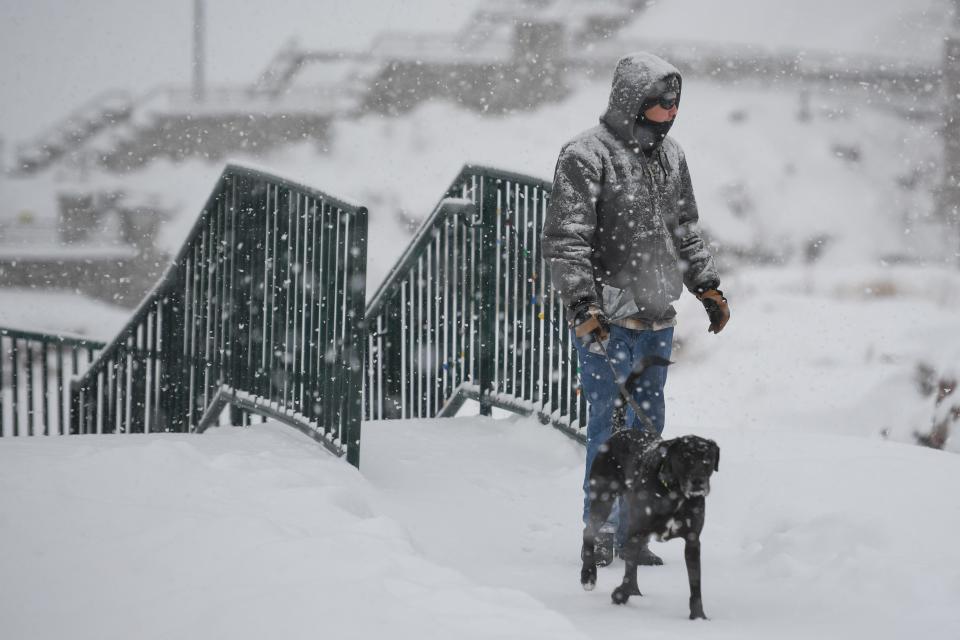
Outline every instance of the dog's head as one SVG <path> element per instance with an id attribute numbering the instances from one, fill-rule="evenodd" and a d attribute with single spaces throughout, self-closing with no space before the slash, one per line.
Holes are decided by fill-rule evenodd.
<path id="1" fill-rule="evenodd" d="M 658 477 L 665 486 L 677 490 L 686 498 L 706 496 L 710 493 L 710 477 L 719 467 L 720 449 L 714 441 L 696 436 L 684 436 L 660 443 L 661 464 Z"/>

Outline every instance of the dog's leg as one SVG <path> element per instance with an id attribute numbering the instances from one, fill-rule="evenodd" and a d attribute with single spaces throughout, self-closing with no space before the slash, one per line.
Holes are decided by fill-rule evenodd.
<path id="1" fill-rule="evenodd" d="M 637 583 L 638 559 L 639 552 L 642 545 L 644 536 L 637 534 L 633 534 L 629 538 L 622 551 L 625 562 L 625 570 L 622 582 L 612 593 L 611 598 L 614 604 L 625 604 L 632 595 L 642 596 Z"/>
<path id="2" fill-rule="evenodd" d="M 581 553 L 582 566 L 581 571 L 581 584 L 584 590 L 591 591 L 595 588 L 597 577 L 595 542 L 595 532 L 588 534 L 589 524 L 584 533 L 584 538 Z"/>
<path id="3" fill-rule="evenodd" d="M 699 536 L 686 539 L 685 552 L 684 552 L 687 570 L 690 589 L 690 598 L 689 602 L 690 612 L 690 619 L 707 619 L 703 609 L 701 591 L 701 576 L 700 545 Z"/>
<path id="4" fill-rule="evenodd" d="M 595 540 L 598 533 L 610 514 L 617 494 L 609 485 L 604 477 L 591 475 L 591 498 L 588 522 L 584 530 L 581 554 L 582 563 L 581 576 L 581 584 L 585 590 L 591 591 L 595 588 L 597 576 Z"/>

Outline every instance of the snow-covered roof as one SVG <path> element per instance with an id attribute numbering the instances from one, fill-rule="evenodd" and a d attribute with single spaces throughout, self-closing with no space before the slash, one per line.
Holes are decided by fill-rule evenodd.
<path id="1" fill-rule="evenodd" d="M 950 0 L 758 0 L 665 0 L 653 4 L 622 33 L 625 38 L 648 38 L 660 41 L 698 42 L 705 45 L 728 44 L 751 45 L 770 50 L 804 50 L 873 55 L 922 62 L 940 62 L 943 50 L 943 38 L 949 26 Z"/>

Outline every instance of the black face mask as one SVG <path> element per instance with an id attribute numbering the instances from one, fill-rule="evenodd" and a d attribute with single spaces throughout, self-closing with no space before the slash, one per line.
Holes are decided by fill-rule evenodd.
<path id="1" fill-rule="evenodd" d="M 644 153 L 648 154 L 653 150 L 660 145 L 667 135 L 673 124 L 674 120 L 670 120 L 659 123 L 648 120 L 641 112 L 635 121 L 634 134 L 641 146 Z"/>

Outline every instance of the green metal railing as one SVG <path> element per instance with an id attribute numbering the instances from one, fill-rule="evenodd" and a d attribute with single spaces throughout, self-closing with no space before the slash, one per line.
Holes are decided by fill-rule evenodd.
<path id="1" fill-rule="evenodd" d="M 69 380 L 87 367 L 105 344 L 98 342 L 71 336 L 45 334 L 0 327 L 0 436 L 41 435 L 64 435 L 70 433 L 69 409 L 70 405 Z"/>
<path id="2" fill-rule="evenodd" d="M 69 356 L 76 377 L 70 397 L 70 433 L 202 431 L 215 422 L 249 423 L 253 416 L 277 418 L 303 431 L 358 465 L 361 419 L 414 418 L 454 415 L 467 399 L 479 400 L 481 413 L 489 415 L 494 407 L 536 416 L 582 442 L 588 404 L 580 395 L 577 364 L 561 302 L 549 285 L 548 264 L 541 254 L 540 236 L 549 201 L 548 182 L 483 167 L 465 166 L 364 311 L 367 224 L 366 210 L 262 173 L 228 166 L 178 256 L 120 333 L 108 346 L 80 343 L 87 353 L 103 348 L 85 371 L 83 357 Z M 36 367 L 18 365 L 23 346 L 6 336 L 13 363 L 6 378 L 15 390 L 2 397 L 6 433 L 22 433 L 21 424 L 37 429 L 53 414 L 65 425 L 65 409 L 36 417 L 32 396 L 18 387 L 18 379 Z M 60 397 L 63 393 L 63 366 L 57 366 Z"/>
<path id="3" fill-rule="evenodd" d="M 569 338 L 562 303 L 549 284 L 548 265 L 540 250 L 540 236 L 549 199 L 550 184 L 534 178 L 483 167 L 466 166 L 369 303 L 366 314 L 369 329 L 364 384 L 364 414 L 367 419 L 412 418 L 453 415 L 468 398 L 480 401 L 481 414 L 489 414 L 494 406 L 521 413 L 534 414 L 582 442 L 586 418 L 586 402 L 579 392 L 576 355 Z"/>
<path id="4" fill-rule="evenodd" d="M 199 431 L 220 420 L 225 407 L 230 404 L 232 424 L 250 423 L 252 415 L 275 417 L 302 430 L 354 464 L 358 464 L 360 423 L 362 342 L 365 294 L 367 211 L 314 190 L 253 170 L 228 165 L 175 261 L 119 334 L 73 384 L 72 409 L 75 428 L 80 433 Z"/>

